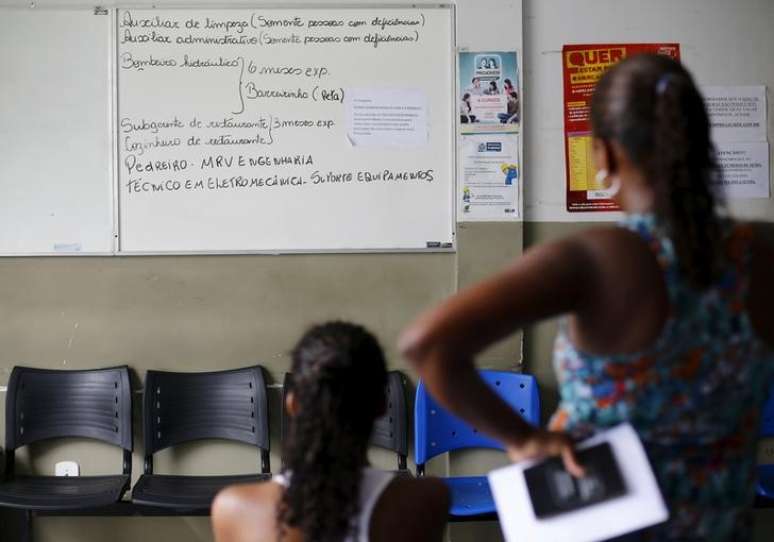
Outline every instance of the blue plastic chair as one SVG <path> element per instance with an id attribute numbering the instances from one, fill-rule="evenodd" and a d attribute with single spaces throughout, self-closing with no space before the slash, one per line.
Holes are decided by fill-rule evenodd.
<path id="1" fill-rule="evenodd" d="M 758 495 L 767 499 L 774 499 L 774 464 L 763 464 L 757 466 L 757 473 L 758 477 L 757 486 L 757 491 Z M 772 388 L 768 399 L 764 406 L 762 413 L 760 438 L 774 438 L 774 388 Z"/>
<path id="2" fill-rule="evenodd" d="M 504 449 L 500 443 L 491 438 L 480 433 L 474 428 L 446 411 L 436 403 L 426 390 L 424 383 L 420 381 L 416 391 L 415 410 L 415 457 L 418 477 L 423 475 L 426 462 L 436 456 L 459 449 L 474 448 Z M 539 425 L 540 406 L 537 382 L 534 376 L 512 372 L 483 370 L 479 373 L 490 387 L 527 421 L 534 425 Z M 496 509 L 486 476 L 468 476 L 464 477 L 448 477 L 444 479 L 450 490 L 451 496 L 450 513 L 452 517 L 465 518 L 475 516 L 495 514 Z"/>

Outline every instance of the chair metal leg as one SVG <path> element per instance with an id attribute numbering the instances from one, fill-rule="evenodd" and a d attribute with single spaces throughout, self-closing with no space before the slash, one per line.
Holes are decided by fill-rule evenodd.
<path id="1" fill-rule="evenodd" d="M 33 513 L 29 510 L 24 511 L 24 520 L 22 521 L 20 542 L 32 542 L 32 525 Z"/>

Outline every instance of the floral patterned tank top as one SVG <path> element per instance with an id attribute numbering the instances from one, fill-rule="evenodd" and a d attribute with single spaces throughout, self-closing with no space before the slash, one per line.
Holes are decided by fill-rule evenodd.
<path id="1" fill-rule="evenodd" d="M 604 356 L 582 352 L 571 343 L 564 322 L 555 342 L 554 363 L 560 390 L 560 406 L 551 421 L 551 428 L 582 436 L 627 420 L 634 426 L 645 446 L 671 513 L 669 521 L 641 537 L 656 540 L 749 540 L 760 412 L 774 378 L 774 353 L 756 335 L 745 309 L 752 230 L 744 225 L 729 225 L 724 245 L 727 260 L 718 282 L 703 291 L 694 290 L 681 276 L 672 241 L 660 230 L 653 215 L 628 215 L 620 225 L 636 233 L 648 244 L 663 270 L 671 310 L 662 332 L 650 348 L 635 354 Z"/>

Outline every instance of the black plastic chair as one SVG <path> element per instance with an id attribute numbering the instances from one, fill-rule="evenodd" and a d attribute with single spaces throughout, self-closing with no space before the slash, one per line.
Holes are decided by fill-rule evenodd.
<path id="1" fill-rule="evenodd" d="M 30 512 L 79 510 L 105 506 L 118 502 L 129 487 L 131 477 L 132 443 L 132 407 L 131 387 L 128 368 L 124 366 L 108 369 L 65 371 L 14 367 L 9 382 L 6 400 L 6 463 L 5 480 L 0 485 L 0 506 L 12 507 Z M 80 437 L 98 440 L 123 448 L 122 473 L 117 475 L 68 477 L 15 475 L 15 450 L 38 441 L 68 437 Z"/>
<path id="2" fill-rule="evenodd" d="M 270 478 L 268 417 L 266 388 L 261 366 L 217 372 L 187 373 L 148 371 L 145 384 L 143 419 L 143 430 L 145 442 L 145 458 L 144 473 L 132 489 L 132 501 L 136 504 L 177 509 L 180 513 L 209 509 L 217 492 L 228 485 L 266 480 Z M 237 441 L 256 446 L 260 452 L 261 472 L 256 474 L 210 476 L 167 475 L 153 474 L 153 454 L 174 445 L 201 439 L 223 439 Z"/>
<path id="3" fill-rule="evenodd" d="M 398 473 L 412 475 L 407 468 L 408 440 L 408 406 L 406 396 L 406 383 L 404 375 L 398 371 L 392 371 L 388 373 L 387 396 L 387 411 L 383 416 L 376 420 L 371 440 L 371 445 L 395 452 L 397 456 Z M 289 419 L 285 405 L 286 394 L 292 387 L 292 373 L 285 373 L 283 384 L 282 430 L 283 440 L 287 437 L 289 429 Z"/>

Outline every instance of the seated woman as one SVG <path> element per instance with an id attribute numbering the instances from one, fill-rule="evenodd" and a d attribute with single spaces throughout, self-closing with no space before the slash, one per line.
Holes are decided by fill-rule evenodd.
<path id="1" fill-rule="evenodd" d="M 469 93 L 465 93 L 460 101 L 459 107 L 460 119 L 460 123 L 466 124 L 472 122 L 471 118 L 472 114 L 471 115 L 470 95 Z"/>
<path id="2" fill-rule="evenodd" d="M 507 113 L 498 113 L 498 117 L 501 123 L 518 123 L 519 121 L 520 100 L 516 91 L 513 90 L 507 93 Z"/>
<path id="3" fill-rule="evenodd" d="M 285 471 L 270 482 L 233 486 L 222 491 L 213 504 L 212 516 L 216 542 L 332 542 L 441 541 L 448 514 L 449 499 L 446 487 L 440 480 L 432 478 L 413 479 L 368 467 L 367 451 L 374 422 L 385 410 L 387 376 L 383 353 L 376 339 L 362 327 L 342 322 L 333 322 L 314 327 L 303 336 L 292 352 L 292 390 L 287 394 L 286 407 L 291 418 L 289 439 L 285 446 Z"/>
<path id="4" fill-rule="evenodd" d="M 774 263 L 774 247 L 760 229 L 736 223 L 718 214 L 715 190 L 720 176 L 704 102 L 689 73 L 679 63 L 664 56 L 638 54 L 616 65 L 599 80 L 592 102 L 593 151 L 600 183 L 607 185 L 626 214 L 619 225 L 594 228 L 562 240 L 530 248 L 508 268 L 488 280 L 467 289 L 419 318 L 402 336 L 401 349 L 414 364 L 432 395 L 446 408 L 504 443 L 513 460 L 561 454 L 568 471 L 582 475 L 573 453 L 573 440 L 626 421 L 632 424 L 642 440 L 670 510 L 669 522 L 631 539 L 674 540 L 749 540 L 760 410 L 774 378 L 774 292 L 770 278 Z M 548 431 L 529 426 L 489 389 L 474 370 L 474 355 L 521 327 L 553 315 L 564 315 L 553 354 L 562 399 Z"/>

